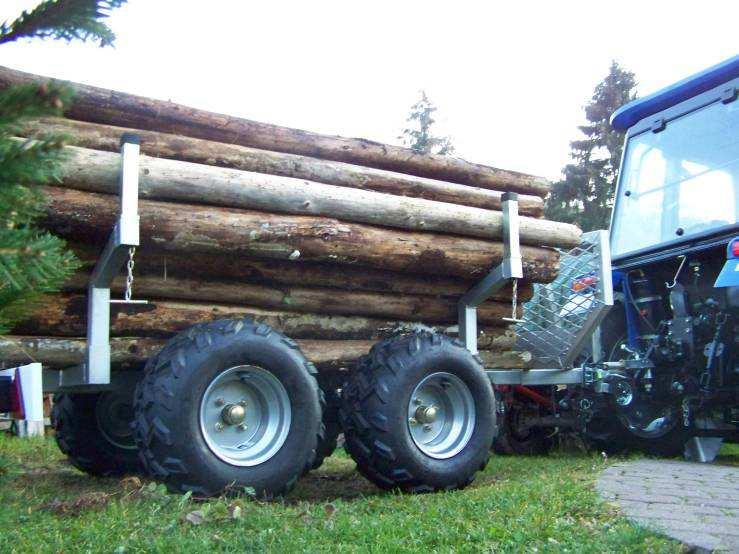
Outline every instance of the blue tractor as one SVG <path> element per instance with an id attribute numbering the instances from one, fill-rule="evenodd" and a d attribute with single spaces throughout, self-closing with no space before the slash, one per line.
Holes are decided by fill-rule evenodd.
<path id="1" fill-rule="evenodd" d="M 654 94 L 627 104 L 614 113 L 610 123 L 627 134 L 610 230 L 585 233 L 581 246 L 563 254 L 559 275 L 553 283 L 538 287 L 516 328 L 520 347 L 533 353 L 538 374 L 527 377 L 537 396 L 529 388 L 501 405 L 509 407 L 497 442 L 513 453 L 542 451 L 557 428 L 569 427 L 581 431 L 597 448 L 607 451 L 640 450 L 659 455 L 686 455 L 704 461 L 713 458 L 722 441 L 739 439 L 739 361 L 736 330 L 739 319 L 739 55 Z M 556 389 L 539 386 L 545 382 L 558 385 Z"/>
<path id="2" fill-rule="evenodd" d="M 721 439 L 737 440 L 739 425 L 739 362 L 736 329 L 739 321 L 739 103 L 739 55 L 647 97 L 632 102 L 616 111 L 610 120 L 614 128 L 627 132 L 610 231 L 610 244 L 614 305 L 600 325 L 600 363 L 593 363 L 583 405 L 588 407 L 586 433 L 596 444 L 609 450 L 635 448 L 662 455 L 678 455 L 691 440 L 700 451 L 715 450 Z"/>

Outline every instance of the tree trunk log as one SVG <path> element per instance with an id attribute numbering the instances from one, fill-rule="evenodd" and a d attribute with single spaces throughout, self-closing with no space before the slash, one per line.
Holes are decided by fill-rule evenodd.
<path id="1" fill-rule="evenodd" d="M 399 197 L 374 191 L 353 189 L 287 177 L 227 169 L 199 164 L 141 156 L 139 164 L 139 196 L 148 199 L 220 206 L 277 213 L 331 217 L 344 221 L 391 227 L 413 231 L 427 231 L 489 239 L 501 239 L 503 231 L 503 217 L 501 212 L 451 204 L 418 198 Z M 61 179 L 64 186 L 93 192 L 117 194 L 119 189 L 120 154 L 67 146 Z M 537 246 L 572 247 L 580 243 L 580 230 L 571 224 L 522 216 L 518 219 L 521 243 Z"/>
<path id="2" fill-rule="evenodd" d="M 123 133 L 136 133 L 141 139 L 141 151 L 148 156 L 176 160 L 253 172 L 308 180 L 337 186 L 369 190 L 395 195 L 418 198 L 491 210 L 500 210 L 502 192 L 468 186 L 344 163 L 291 154 L 261 150 L 247 147 L 155 132 L 138 130 L 55 118 L 49 118 L 27 123 L 20 134 L 26 138 L 48 133 L 71 136 L 71 144 L 81 147 L 118 153 L 120 149 L 120 139 Z M 518 196 L 520 214 L 540 218 L 543 214 L 543 200 L 537 196 L 522 194 Z"/>
<path id="3" fill-rule="evenodd" d="M 469 162 L 456 157 L 428 154 L 420 154 L 406 148 L 382 144 L 369 140 L 326 135 L 248 120 L 189 107 L 173 103 L 76 83 L 70 83 L 75 92 L 74 102 L 65 111 L 70 119 L 169 133 L 214 141 L 349 163 L 496 190 L 544 196 L 549 192 L 549 184 L 545 179 L 517 172 L 504 170 Z M 6 68 L 0 66 L 0 90 L 18 84 L 48 82 L 49 78 Z"/>
<path id="4" fill-rule="evenodd" d="M 257 260 L 248 258 L 199 253 L 195 256 L 139 248 L 136 255 L 136 274 L 154 276 L 165 279 L 171 276 L 204 280 L 236 281 L 267 285 L 293 285 L 327 287 L 349 290 L 383 292 L 387 293 L 458 297 L 474 286 L 474 281 L 431 275 L 418 275 L 344 265 L 338 272 L 335 265 L 305 262 L 299 263 L 277 260 Z M 87 244 L 73 243 L 69 246 L 81 260 L 85 269 L 91 272 L 101 252 L 101 248 Z M 500 298 L 510 298 L 511 290 L 510 286 L 498 293 Z M 520 282 L 519 291 L 530 286 Z"/>
<path id="5" fill-rule="evenodd" d="M 0 336 L 0 361 L 8 365 L 28 363 L 34 361 L 40 362 L 49 369 L 61 369 L 79 364 L 83 361 L 86 343 L 85 339 L 79 338 L 16 336 Z M 298 343 L 304 355 L 322 370 L 337 370 L 346 368 L 370 350 L 375 341 L 353 340 L 336 341 L 324 340 L 299 340 Z M 141 367 L 149 357 L 158 353 L 166 341 L 162 339 L 139 337 L 111 338 L 111 362 L 114 368 Z M 515 368 L 528 367 L 531 358 L 528 353 L 511 351 L 499 352 L 480 351 L 481 356 L 486 367 Z"/>
<path id="6" fill-rule="evenodd" d="M 473 280 L 483 275 L 503 257 L 503 244 L 468 238 L 393 230 L 317 217 L 279 215 L 222 208 L 194 206 L 142 200 L 139 205 L 143 246 L 191 255 L 202 252 L 239 256 L 348 264 L 405 272 L 456 276 Z M 55 187 L 43 187 L 48 203 L 45 224 L 48 229 L 66 238 L 104 243 L 116 218 L 118 205 L 116 197 Z M 524 245 L 521 249 L 525 279 L 535 282 L 549 282 L 555 277 L 558 267 L 557 251 Z"/>
<path id="7" fill-rule="evenodd" d="M 250 317 L 259 322 L 268 324 L 294 339 L 308 338 L 338 340 L 351 339 L 374 340 L 385 337 L 399 329 L 410 329 L 415 322 L 355 316 L 332 315 L 261 309 L 255 307 L 149 299 L 150 303 L 143 305 L 111 304 L 111 336 L 145 336 L 168 337 L 199 322 L 228 318 Z M 87 296 L 70 293 L 51 295 L 30 317 L 17 325 L 13 332 L 17 334 L 61 336 L 82 336 L 86 334 Z M 505 334 L 505 321 L 496 321 L 499 331 L 489 327 L 483 331 L 489 335 Z"/>
<path id="8" fill-rule="evenodd" d="M 418 321 L 429 323 L 448 323 L 457 321 L 457 302 L 453 299 L 416 295 L 400 295 L 372 292 L 345 291 L 338 289 L 298 287 L 278 287 L 242 282 L 224 282 L 211 279 L 201 280 L 143 275 L 135 278 L 135 297 L 245 305 L 263 308 L 340 315 L 350 315 Z M 501 325 L 501 318 L 511 316 L 510 297 L 496 295 L 500 301 L 487 301 L 478 308 L 478 322 L 482 324 Z M 85 291 L 89 280 L 89 274 L 79 273 L 66 283 L 65 289 L 72 291 Z M 126 284 L 122 276 L 114 283 L 113 290 L 121 296 Z M 531 296 L 531 288 L 527 287 L 519 292 L 519 301 L 523 302 Z"/>

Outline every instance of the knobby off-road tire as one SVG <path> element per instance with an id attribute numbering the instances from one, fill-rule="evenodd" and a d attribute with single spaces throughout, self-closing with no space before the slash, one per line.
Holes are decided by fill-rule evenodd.
<path id="1" fill-rule="evenodd" d="M 325 405 L 323 411 L 323 433 L 318 442 L 316 450 L 316 457 L 310 469 L 314 470 L 319 468 L 323 463 L 327 457 L 331 456 L 337 447 L 337 440 L 342 430 L 339 418 L 340 398 L 336 390 L 330 389 L 323 391 L 325 401 Z"/>
<path id="2" fill-rule="evenodd" d="M 91 394 L 55 394 L 51 418 L 55 433 L 55 439 L 61 451 L 66 455 L 73 466 L 89 474 L 100 476 L 112 476 L 140 472 L 142 469 L 131 429 L 133 418 L 133 393 L 135 381 L 114 391 Z"/>
<path id="3" fill-rule="evenodd" d="M 259 498 L 271 498 L 289 493 L 299 477 L 314 463 L 317 442 L 323 437 L 322 398 L 315 377 L 316 369 L 303 356 L 296 343 L 268 326 L 246 320 L 223 320 L 196 325 L 171 339 L 157 356 L 149 360 L 144 378 L 137 388 L 135 399 L 135 436 L 143 464 L 150 473 L 174 492 L 191 491 L 199 496 L 212 496 L 224 493 L 254 492 Z M 240 404 L 244 407 L 244 428 L 230 421 L 223 412 Z"/>
<path id="4" fill-rule="evenodd" d="M 360 473 L 381 488 L 417 492 L 460 489 L 472 482 L 476 472 L 485 468 L 495 430 L 495 402 L 491 384 L 477 358 L 469 353 L 460 342 L 436 333 L 421 331 L 408 335 L 397 336 L 378 343 L 361 363 L 343 390 L 340 415 L 346 441 L 346 448 L 357 464 Z M 443 406 L 436 406 L 439 418 L 430 423 L 429 442 L 421 444 L 416 437 L 423 436 L 423 428 L 416 428 L 420 422 L 409 416 L 409 412 L 420 407 L 423 412 L 436 392 L 444 405 L 444 393 L 449 395 L 449 403 Z M 455 413 L 469 416 L 456 422 L 468 421 L 469 434 L 452 444 L 449 449 L 434 451 L 447 443 L 432 444 L 437 438 L 452 437 L 434 427 L 450 420 Z"/>

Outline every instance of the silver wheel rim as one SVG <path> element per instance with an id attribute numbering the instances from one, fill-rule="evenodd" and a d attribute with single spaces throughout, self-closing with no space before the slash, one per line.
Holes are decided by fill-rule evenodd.
<path id="1" fill-rule="evenodd" d="M 437 459 L 448 459 L 459 453 L 468 443 L 473 433 L 476 419 L 474 399 L 467 385 L 458 377 L 448 372 L 436 372 L 425 377 L 414 389 L 408 405 L 408 426 L 411 437 L 415 444 L 425 455 Z"/>
<path id="2" fill-rule="evenodd" d="M 243 365 L 225 370 L 213 379 L 204 393 L 200 405 L 200 426 L 205 442 L 213 453 L 224 462 L 238 466 L 253 466 L 266 462 L 278 452 L 286 440 L 291 425 L 291 406 L 287 392 L 282 383 L 270 372 L 257 366 Z"/>

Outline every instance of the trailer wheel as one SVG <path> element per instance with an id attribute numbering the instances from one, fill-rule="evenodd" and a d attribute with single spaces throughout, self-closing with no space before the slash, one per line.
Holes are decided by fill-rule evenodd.
<path id="1" fill-rule="evenodd" d="M 470 354 L 461 343 L 439 334 L 422 331 L 394 337 L 374 346 L 369 356 L 357 369 L 342 393 L 341 418 L 348 450 L 363 475 L 381 488 L 418 492 L 459 489 L 471 483 L 475 474 L 486 465 L 495 430 L 495 403 L 491 384 L 477 358 Z"/>
<path id="2" fill-rule="evenodd" d="M 247 320 L 220 320 L 194 326 L 173 338 L 158 355 L 149 361 L 144 378 L 137 388 L 135 400 L 135 436 L 144 465 L 151 474 L 175 492 L 191 491 L 200 496 L 248 492 L 263 499 L 286 494 L 315 459 L 318 437 L 322 432 L 321 397 L 314 375 L 316 370 L 303 356 L 296 343 L 268 326 Z"/>
<path id="3" fill-rule="evenodd" d="M 138 450 L 134 441 L 131 426 L 133 419 L 133 386 L 121 389 L 93 394 L 55 394 L 51 418 L 55 433 L 55 439 L 60 449 L 75 467 L 89 474 L 101 476 L 109 476 L 140 472 L 142 468 L 139 461 Z"/>
<path id="4" fill-rule="evenodd" d="M 323 463 L 327 457 L 331 456 L 337 447 L 337 441 L 341 431 L 341 425 L 339 419 L 339 409 L 340 399 L 338 393 L 332 389 L 327 389 L 324 394 L 325 402 L 322 419 L 323 423 L 323 432 L 318 441 L 315 460 L 310 469 L 313 470 L 318 469 Z"/>

